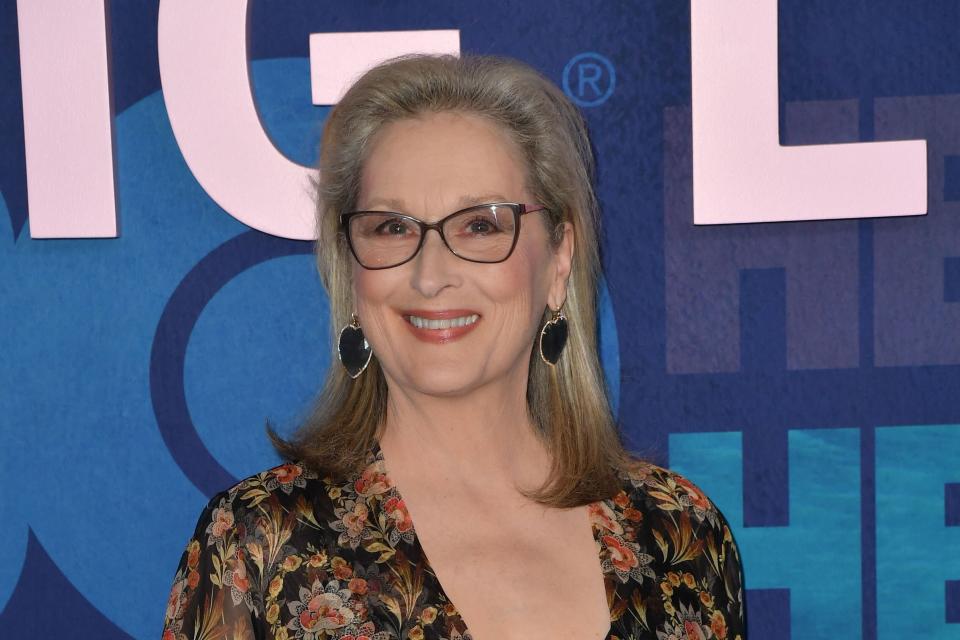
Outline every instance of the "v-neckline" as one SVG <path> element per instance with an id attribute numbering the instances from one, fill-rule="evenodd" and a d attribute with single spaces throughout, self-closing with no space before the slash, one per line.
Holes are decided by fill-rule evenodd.
<path id="1" fill-rule="evenodd" d="M 455 604 L 447 594 L 422 545 L 411 515 L 407 510 L 407 515 L 410 519 L 413 541 L 406 543 L 412 546 L 418 557 L 422 558 L 424 571 L 433 577 L 438 594 L 446 602 L 456 609 L 464 626 L 464 636 L 470 635 L 470 628 Z M 608 571 L 604 568 L 603 547 L 603 529 L 595 518 L 590 517 L 588 513 L 598 564 L 602 576 L 605 592 L 607 582 L 612 571 Z M 398 500 L 405 505 L 402 494 L 390 475 L 378 440 L 375 439 L 371 451 L 375 463 L 379 463 L 390 488 L 394 491 Z M 613 632 L 614 616 L 614 608 L 616 604 L 616 592 L 612 600 L 604 596 L 608 603 L 609 625 L 607 632 L 599 640 L 609 640 Z M 588 505 L 588 509 L 601 504 L 613 513 L 613 508 L 609 499 L 605 499 Z"/>

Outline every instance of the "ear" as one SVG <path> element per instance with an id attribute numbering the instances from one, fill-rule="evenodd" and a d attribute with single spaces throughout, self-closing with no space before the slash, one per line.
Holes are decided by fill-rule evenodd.
<path id="1" fill-rule="evenodd" d="M 553 261 L 554 267 L 552 280 L 548 296 L 548 304 L 551 309 L 558 309 L 564 304 L 567 294 L 567 286 L 572 267 L 572 263 L 574 251 L 575 237 L 573 226 L 570 222 L 562 222 L 562 237 L 560 243 L 555 247 Z"/>

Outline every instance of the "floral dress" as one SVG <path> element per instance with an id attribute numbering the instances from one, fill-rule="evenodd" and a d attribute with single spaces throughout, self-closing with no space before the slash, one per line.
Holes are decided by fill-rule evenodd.
<path id="1" fill-rule="evenodd" d="M 373 445 L 365 469 L 343 482 L 321 477 L 299 464 L 287 463 L 247 479 L 213 498 L 203 511 L 194 534 L 182 555 L 167 604 L 163 640 L 195 639 L 414 640 L 469 640 L 471 633 L 428 564 L 401 496 L 387 475 L 380 447 Z M 654 465 L 642 464 L 622 477 L 622 489 L 617 495 L 588 506 L 612 620 L 607 640 L 742 640 L 745 636 L 742 578 L 738 552 L 726 520 L 699 490 L 683 477 Z"/>

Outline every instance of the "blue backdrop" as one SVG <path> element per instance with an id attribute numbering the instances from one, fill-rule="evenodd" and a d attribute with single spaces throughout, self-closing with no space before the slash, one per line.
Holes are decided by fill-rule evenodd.
<path id="1" fill-rule="evenodd" d="M 691 225 L 690 3 L 680 0 L 566 2 L 493 0 L 486 3 L 256 0 L 249 15 L 249 57 L 255 97 L 265 127 L 278 148 L 298 163 L 313 163 L 326 108 L 311 106 L 307 37 L 314 32 L 459 28 L 462 52 L 507 54 L 529 62 L 563 87 L 588 118 L 598 159 L 607 284 L 600 305 L 603 359 L 625 438 L 633 450 L 684 473 L 706 490 L 730 519 L 743 552 L 751 638 L 960 638 L 960 126 L 960 5 L 952 0 L 780 0 L 780 133 L 784 145 L 920 138 L 928 140 L 929 210 L 927 217 L 706 227 Z M 283 240 L 249 229 L 222 211 L 195 181 L 176 146 L 159 89 L 156 1 L 113 2 L 109 11 L 120 238 L 103 240 L 32 240 L 29 235 L 16 4 L 3 0 L 0 17 L 0 305 L 0 637 L 157 637 L 172 573 L 207 495 L 276 461 L 263 430 L 268 418 L 287 431 L 297 423 L 330 362 L 326 301 L 313 269 L 309 243 Z"/>

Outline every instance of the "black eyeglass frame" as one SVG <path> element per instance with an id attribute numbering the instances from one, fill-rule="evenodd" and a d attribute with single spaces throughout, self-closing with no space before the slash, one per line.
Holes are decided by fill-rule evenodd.
<path id="1" fill-rule="evenodd" d="M 432 229 L 437 232 L 446 248 L 457 257 L 466 261 L 484 264 L 494 264 L 506 261 L 512 254 L 518 241 L 521 227 L 521 217 L 525 214 L 548 210 L 545 205 L 502 202 L 496 202 L 473 205 L 456 211 L 433 223 L 427 223 L 413 216 L 397 212 L 372 210 L 362 210 L 345 213 L 339 216 L 340 230 L 345 236 L 351 252 L 358 264 L 362 267 L 369 270 L 381 270 L 400 266 L 412 260 L 420 253 L 428 231 Z M 514 218 L 514 234 L 510 248 L 504 258 L 497 260 L 480 260 L 466 257 L 459 254 L 452 248 L 443 234 L 442 227 L 449 219 L 475 209 L 494 207 L 506 207 L 512 211 Z M 349 229 L 349 223 L 352 218 L 365 214 L 375 214 L 382 215 L 387 214 L 416 224 L 420 230 L 420 237 L 417 247 L 407 259 L 395 264 L 371 267 L 364 264 L 360 259 L 354 246 Z"/>

